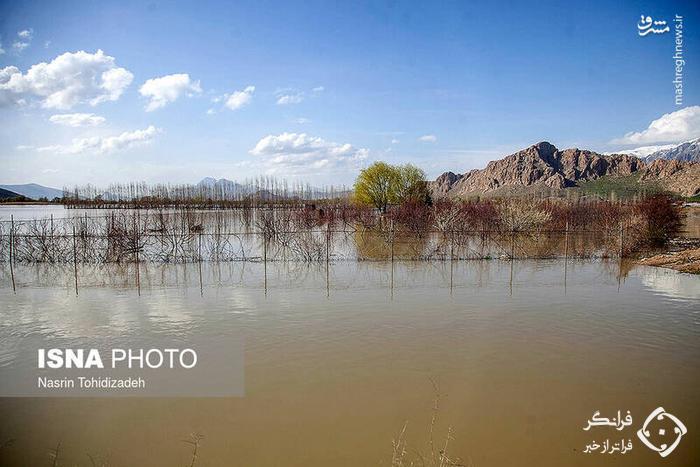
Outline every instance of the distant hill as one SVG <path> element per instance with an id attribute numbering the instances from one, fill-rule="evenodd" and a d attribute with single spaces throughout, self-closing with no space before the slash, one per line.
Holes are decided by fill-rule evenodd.
<path id="1" fill-rule="evenodd" d="M 43 186 L 38 184 L 30 183 L 31 184 L 11 185 L 0 185 L 0 188 L 13 192 L 34 200 L 37 200 L 44 197 L 50 200 L 56 197 L 63 197 L 63 191 L 58 189 Z"/>
<path id="2" fill-rule="evenodd" d="M 613 153 L 606 153 L 606 155 L 617 154 L 623 154 L 632 155 L 641 159 L 646 163 L 650 163 L 656 160 L 677 160 L 683 162 L 700 162 L 700 138 L 677 144 L 672 144 L 657 146 L 647 146 L 624 150 L 617 151 Z"/>
<path id="3" fill-rule="evenodd" d="M 224 178 L 218 179 L 211 177 L 206 177 L 198 182 L 196 186 L 201 188 L 205 192 L 210 191 L 213 198 L 222 199 L 233 199 L 241 197 L 249 197 L 263 200 L 284 199 L 285 196 L 293 198 L 300 196 L 300 193 L 291 189 L 283 194 L 280 190 L 276 192 L 268 189 L 252 185 L 246 185 L 233 181 Z M 336 189 L 330 194 L 326 189 L 312 186 L 305 186 L 303 196 L 307 199 L 321 199 L 331 195 L 335 197 L 342 198 L 348 197 L 352 191 L 345 189 Z"/>
<path id="4" fill-rule="evenodd" d="M 0 200 L 17 199 L 23 198 L 22 197 L 22 195 L 5 189 L 0 188 Z"/>
<path id="5" fill-rule="evenodd" d="M 621 154 L 625 154 L 634 156 L 643 159 L 652 154 L 661 151 L 675 148 L 678 145 L 674 144 L 669 144 L 667 145 L 660 145 L 646 146 L 629 149 L 603 153 L 604 155 Z"/>
<path id="6" fill-rule="evenodd" d="M 461 174 L 447 171 L 429 184 L 433 197 L 506 196 L 521 196 L 546 191 L 551 192 L 576 187 L 584 183 L 600 179 L 623 179 L 635 175 L 633 183 L 637 182 L 655 186 L 686 196 L 692 196 L 700 193 L 700 164 L 678 160 L 668 160 L 660 158 L 649 164 L 634 156 L 626 154 L 603 155 L 591 151 L 574 148 L 561 150 L 547 142 L 541 142 L 498 160 L 492 161 L 483 169 L 477 169 Z"/>
<path id="7" fill-rule="evenodd" d="M 204 177 L 202 180 L 197 183 L 197 187 L 198 186 L 212 187 L 216 185 L 218 181 L 218 179 L 211 177 Z M 228 180 L 222 178 L 221 180 L 228 181 Z"/>
<path id="8" fill-rule="evenodd" d="M 224 178 L 218 179 L 211 177 L 204 177 L 196 186 L 212 189 L 222 198 L 234 197 L 241 194 L 246 194 L 247 190 L 244 186 L 236 182 Z"/>
<path id="9" fill-rule="evenodd" d="M 224 178 L 218 179 L 211 177 L 206 177 L 196 184 L 199 186 L 203 186 L 212 187 L 217 185 L 226 186 L 230 186 L 241 187 L 243 186 L 238 183 Z"/>
<path id="10" fill-rule="evenodd" d="M 645 162 L 649 163 L 658 160 L 674 160 L 682 162 L 700 162 L 700 138 L 685 142 L 670 148 L 664 148 L 652 153 L 644 158 Z"/>

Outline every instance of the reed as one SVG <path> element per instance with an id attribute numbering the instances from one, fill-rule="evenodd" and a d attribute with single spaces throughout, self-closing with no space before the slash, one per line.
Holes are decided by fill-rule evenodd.
<path id="1" fill-rule="evenodd" d="M 421 466 L 440 467 L 449 467 L 466 466 L 459 457 L 452 457 L 448 450 L 450 441 L 454 441 L 452 427 L 448 426 L 444 439 L 438 444 L 435 438 L 435 432 L 439 421 L 441 394 L 438 384 L 432 379 L 430 379 L 434 392 L 433 403 L 431 411 L 431 418 L 429 423 L 426 444 L 427 452 L 420 449 L 413 449 L 409 450 L 406 438 L 406 434 L 408 422 L 405 422 L 397 437 L 392 440 L 392 450 L 391 467 L 398 467 Z"/>
<path id="2" fill-rule="evenodd" d="M 189 439 L 184 440 L 182 441 L 192 446 L 192 454 L 191 461 L 188 467 L 195 467 L 199 454 L 199 450 L 201 442 L 204 437 L 202 434 L 196 433 L 191 433 Z"/>

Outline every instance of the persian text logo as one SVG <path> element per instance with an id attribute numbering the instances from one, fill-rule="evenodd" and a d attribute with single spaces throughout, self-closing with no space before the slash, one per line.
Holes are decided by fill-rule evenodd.
<path id="1" fill-rule="evenodd" d="M 666 33 L 670 31 L 670 27 L 668 26 L 666 21 L 655 21 L 649 16 L 641 15 L 640 20 L 637 24 L 638 31 L 638 35 L 643 37 L 651 33 L 656 34 L 661 34 Z"/>
<path id="2" fill-rule="evenodd" d="M 672 82 L 674 89 L 674 101 L 676 106 L 683 106 L 683 69 L 686 64 L 683 51 L 684 16 L 676 14 L 673 19 L 672 23 L 674 26 L 674 36 L 672 36 L 674 47 L 674 55 L 672 56 L 674 67 L 674 79 Z M 642 37 L 652 34 L 662 34 L 672 31 L 666 20 L 655 21 L 651 16 L 641 15 L 637 25 L 638 35 Z"/>
<path id="3" fill-rule="evenodd" d="M 664 407 L 659 407 L 648 415 L 642 427 L 637 431 L 637 435 L 644 445 L 664 458 L 671 454 L 679 444 L 681 439 L 687 432 L 685 425 L 675 416 L 665 411 Z M 622 411 L 618 410 L 615 416 L 610 418 L 601 416 L 600 411 L 595 411 L 593 415 L 582 430 L 588 432 L 594 427 L 602 427 L 604 439 L 598 438 L 585 446 L 583 453 L 588 454 L 625 454 L 633 449 L 632 440 L 624 437 L 623 431 L 634 423 L 631 412 L 627 409 L 626 416 L 622 417 Z M 610 428 L 622 433 L 611 439 L 610 434 Z M 608 436 L 605 436 L 605 430 L 608 430 Z"/>
<path id="4" fill-rule="evenodd" d="M 675 416 L 665 411 L 664 407 L 658 407 L 647 417 L 642 428 L 637 431 L 637 435 L 642 442 L 650 449 L 658 452 L 661 457 L 666 457 L 673 452 L 680 442 L 681 438 L 687 433 L 687 429 L 683 423 Z M 674 424 L 673 431 L 675 438 L 670 444 L 665 442 L 660 442 L 658 446 L 651 439 L 651 425 L 656 422 L 668 420 Z M 659 428 L 657 432 L 659 436 L 666 436 L 666 428 Z"/>
<path id="5" fill-rule="evenodd" d="M 596 453 L 603 454 L 625 454 L 633 449 L 632 440 L 623 437 L 618 441 L 612 440 L 608 437 L 600 442 L 594 440 L 584 448 L 583 453 L 588 454 Z M 627 411 L 625 417 L 622 417 L 622 413 L 618 409 L 616 417 L 609 418 L 600 416 L 600 411 L 595 411 L 593 415 L 588 421 L 587 426 L 583 427 L 583 431 L 588 431 L 593 427 L 613 427 L 619 432 L 632 425 L 633 421 L 631 411 Z"/>

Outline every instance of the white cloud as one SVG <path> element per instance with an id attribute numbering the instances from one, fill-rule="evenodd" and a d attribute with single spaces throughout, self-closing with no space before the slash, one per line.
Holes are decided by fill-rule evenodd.
<path id="1" fill-rule="evenodd" d="M 294 118 L 293 122 L 299 124 L 306 124 L 311 123 L 311 120 L 307 118 L 303 117 L 299 117 L 295 119 Z"/>
<path id="2" fill-rule="evenodd" d="M 434 143 L 437 141 L 437 137 L 436 136 L 432 134 L 427 134 L 429 135 L 424 135 L 418 138 L 419 141 L 424 142 Z"/>
<path id="3" fill-rule="evenodd" d="M 55 145 L 40 147 L 36 149 L 40 152 L 50 152 L 58 154 L 79 154 L 88 152 L 98 154 L 104 154 L 129 149 L 147 144 L 156 136 L 161 130 L 151 125 L 145 129 L 128 132 L 124 132 L 119 135 L 106 137 L 100 136 L 73 139 L 72 143 L 68 145 Z"/>
<path id="4" fill-rule="evenodd" d="M 700 136 L 700 106 L 690 106 L 677 111 L 665 114 L 659 118 L 652 121 L 646 129 L 639 132 L 631 132 L 626 134 L 622 137 L 611 141 L 612 144 L 621 144 L 625 145 L 640 144 L 663 143 L 678 143 L 690 140 Z"/>
<path id="5" fill-rule="evenodd" d="M 391 140 L 391 144 L 397 144 L 401 141 L 395 138 Z"/>
<path id="6" fill-rule="evenodd" d="M 0 106 L 14 104 L 25 105 L 28 98 L 39 98 L 42 107 L 57 109 L 69 109 L 78 104 L 87 103 L 94 106 L 103 102 L 117 100 L 132 81 L 134 75 L 124 68 L 116 67 L 114 57 L 105 55 L 102 49 L 93 54 L 83 51 L 59 55 L 48 63 L 43 62 L 33 65 L 24 75 L 17 67 L 11 66 L 0 69 Z"/>
<path id="7" fill-rule="evenodd" d="M 269 135 L 261 139 L 250 152 L 252 155 L 260 157 L 263 161 L 268 173 L 275 174 L 275 173 L 292 175 L 311 174 L 317 174 L 321 171 L 329 171 L 352 168 L 358 168 L 362 161 L 368 157 L 368 150 L 363 148 L 356 148 L 347 143 L 343 144 L 326 141 L 322 138 L 310 136 L 304 133 L 283 133 L 279 135 Z"/>
<path id="8" fill-rule="evenodd" d="M 18 32 L 17 36 L 19 39 L 15 41 L 12 45 L 13 50 L 18 54 L 21 53 L 25 49 L 31 44 L 31 40 L 33 36 L 33 29 L 26 29 Z"/>
<path id="9" fill-rule="evenodd" d="M 12 45 L 13 49 L 16 53 L 20 53 L 30 45 L 29 42 L 15 41 Z"/>
<path id="10" fill-rule="evenodd" d="M 72 114 L 58 114 L 52 115 L 49 119 L 50 122 L 55 124 L 72 127 L 82 127 L 97 126 L 102 124 L 107 120 L 103 117 L 90 113 L 74 113 Z"/>
<path id="11" fill-rule="evenodd" d="M 278 105 L 282 105 L 297 104 L 303 102 L 303 97 L 301 93 L 294 94 L 284 94 L 278 97 L 277 102 Z"/>
<path id="12" fill-rule="evenodd" d="M 324 86 L 318 86 L 312 89 L 312 91 L 316 93 L 319 93 L 324 91 L 325 90 Z"/>
<path id="13" fill-rule="evenodd" d="M 201 93 L 200 81 L 191 81 L 189 74 L 180 73 L 164 76 L 147 80 L 139 89 L 141 95 L 150 99 L 145 109 L 147 112 L 151 112 L 177 100 L 182 94 L 192 95 Z"/>
<path id="14" fill-rule="evenodd" d="M 240 91 L 236 91 L 229 95 L 225 95 L 225 106 L 232 110 L 236 110 L 248 104 L 252 99 L 253 94 L 255 90 L 255 86 L 247 86 L 244 90 Z"/>
<path id="15" fill-rule="evenodd" d="M 5 53 L 5 51 L 3 47 L 2 48 L 2 44 L 0 41 L 0 55 L 6 54 Z"/>

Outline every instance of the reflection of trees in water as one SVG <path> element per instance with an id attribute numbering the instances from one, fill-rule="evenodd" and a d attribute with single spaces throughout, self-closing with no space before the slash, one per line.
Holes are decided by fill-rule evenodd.
<path id="1" fill-rule="evenodd" d="M 619 238 L 604 232 L 595 233 L 533 232 L 504 233 L 500 232 L 458 232 L 454 233 L 432 232 L 426 235 L 414 236 L 406 232 L 398 231 L 392 236 L 376 230 L 359 230 L 353 235 L 358 259 L 389 260 L 393 254 L 395 260 L 450 260 L 483 259 L 507 256 L 505 257 L 540 259 L 561 257 L 565 256 L 586 258 L 617 256 L 619 248 Z"/>
<path id="2" fill-rule="evenodd" d="M 504 233 L 500 232 L 427 232 L 419 235 L 400 229 L 389 231 L 374 227 L 343 231 L 322 229 L 288 232 L 268 239 L 263 234 L 252 232 L 235 233 L 231 232 L 208 234 L 146 234 L 135 236 L 132 241 L 122 242 L 102 236 L 76 234 L 75 243 L 72 236 L 41 237 L 35 238 L 27 236 L 14 238 L 13 258 L 15 263 L 67 263 L 92 264 L 140 262 L 174 263 L 207 261 L 218 262 L 241 261 L 287 261 L 320 262 L 331 260 L 425 260 L 475 259 L 510 256 L 517 258 L 590 257 L 610 257 L 619 255 L 620 234 L 604 232 L 569 233 L 554 231 Z M 5 250 L 4 262 L 9 259 L 9 238 L 4 236 Z"/>
<path id="3" fill-rule="evenodd" d="M 304 286 L 312 290 L 325 286 L 329 290 L 344 290 L 371 285 L 381 288 L 407 288 L 434 287 L 438 288 L 485 287 L 494 282 L 516 280 L 524 275 L 538 273 L 542 269 L 560 269 L 562 280 L 567 266 L 570 283 L 578 275 L 581 267 L 589 268 L 591 261 L 577 256 L 564 263 L 563 259 L 544 263 L 534 260 L 507 260 L 493 259 L 456 261 L 432 260 L 391 262 L 387 259 L 375 259 L 367 261 L 315 262 L 274 261 L 267 264 L 247 262 L 219 262 L 163 264 L 157 263 L 89 264 L 77 266 L 79 291 L 94 288 L 106 288 L 130 290 L 144 290 L 166 288 L 214 289 L 219 288 L 249 290 L 297 289 Z M 61 287 L 71 291 L 74 287 L 74 269 L 72 265 L 58 264 L 24 264 L 17 267 L 15 271 L 19 290 L 34 287 Z M 609 281 L 624 280 L 634 265 L 633 261 L 613 259 L 595 260 L 595 269 Z M 0 265 L 0 280 L 5 288 L 10 282 L 9 264 Z"/>
<path id="4" fill-rule="evenodd" d="M 423 257 L 428 241 L 427 237 L 423 236 L 414 236 L 398 231 L 392 231 L 377 229 L 357 229 L 354 234 L 354 240 L 357 259 L 362 260 L 391 260 L 393 256 L 394 260 L 409 259 L 418 259 Z"/>

